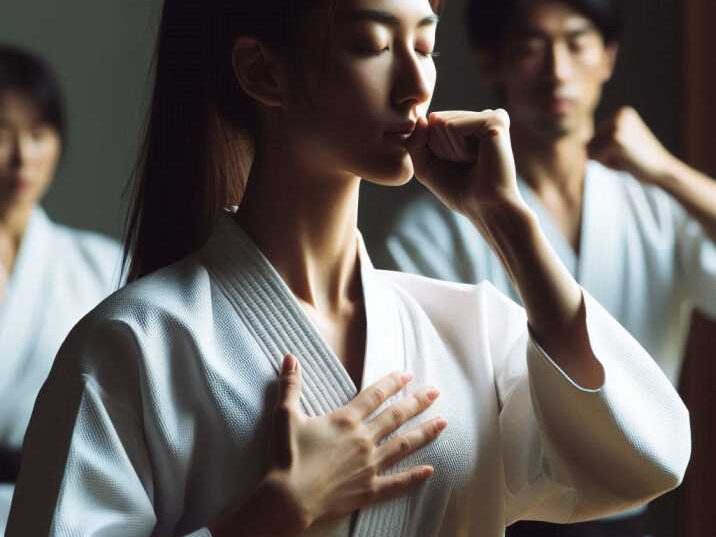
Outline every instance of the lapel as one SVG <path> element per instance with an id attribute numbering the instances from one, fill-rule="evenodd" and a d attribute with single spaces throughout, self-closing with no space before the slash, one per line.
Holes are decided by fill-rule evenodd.
<path id="1" fill-rule="evenodd" d="M 598 163 L 590 161 L 585 179 L 585 189 L 583 197 L 583 210 L 581 228 L 581 251 L 578 263 L 578 282 L 608 309 L 615 313 L 613 297 L 618 299 L 615 294 L 621 294 L 621 284 L 624 276 L 624 256 L 629 253 L 622 251 L 626 243 L 625 236 L 627 232 L 625 215 L 630 209 L 624 205 L 624 198 L 619 187 L 618 177 Z"/>
<path id="2" fill-rule="evenodd" d="M 212 235 L 202 253 L 215 282 L 220 286 L 256 340 L 277 374 L 284 355 L 290 351 L 299 357 L 303 370 L 303 387 L 301 399 L 304 411 L 313 416 L 331 412 L 346 404 L 357 395 L 356 387 L 340 361 L 325 342 L 278 273 L 238 224 L 231 213 L 220 218 Z M 367 386 L 388 372 L 406 368 L 401 323 L 395 295 L 379 278 L 368 257 L 360 235 L 358 235 L 361 272 L 367 323 L 366 353 L 362 382 Z M 399 535 L 407 521 L 409 501 L 406 497 L 395 501 L 387 502 L 362 511 L 358 515 L 353 533 L 354 537 L 367 537 L 375 535 Z"/>
<path id="3" fill-rule="evenodd" d="M 50 276 L 51 272 L 51 244 L 52 225 L 42 209 L 36 208 L 33 212 L 22 240 L 15 265 L 9 281 L 5 300 L 0 306 L 0 357 L 2 357 L 4 371 L 12 371 L 21 365 L 18 360 L 25 361 L 31 354 L 32 349 L 40 339 L 40 332 L 44 326 L 44 320 L 51 298 L 52 289 Z M 12 373 L 0 376 L 5 382 L 14 382 Z"/>

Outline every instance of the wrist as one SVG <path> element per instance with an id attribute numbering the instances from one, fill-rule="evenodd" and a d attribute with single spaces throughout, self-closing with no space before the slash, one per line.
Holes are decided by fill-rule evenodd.
<path id="1" fill-rule="evenodd" d="M 466 216 L 479 228 L 483 228 L 492 233 L 499 231 L 499 235 L 522 235 L 535 227 L 539 227 L 537 218 L 533 211 L 520 199 L 506 200 L 498 203 L 482 204 L 472 209 Z"/>
<path id="2" fill-rule="evenodd" d="M 664 160 L 659 169 L 658 173 L 655 173 L 649 182 L 663 189 L 668 190 L 677 186 L 683 175 L 685 164 L 672 155 L 669 154 Z"/>
<path id="3" fill-rule="evenodd" d="M 244 536 L 263 537 L 291 537 L 300 535 L 310 526 L 311 520 L 290 486 L 287 478 L 283 472 L 270 472 L 257 487 L 254 492 L 239 509 L 223 517 L 208 527 L 213 537 L 240 537 Z"/>

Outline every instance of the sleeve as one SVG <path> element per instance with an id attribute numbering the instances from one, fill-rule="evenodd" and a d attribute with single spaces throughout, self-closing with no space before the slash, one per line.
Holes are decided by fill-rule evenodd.
<path id="1" fill-rule="evenodd" d="M 85 349 L 77 349 L 85 338 L 75 329 L 61 350 L 50 375 L 37 400 L 24 445 L 22 466 L 11 509 L 6 536 L 11 537 L 38 535 L 57 537 L 121 535 L 127 537 L 147 537 L 155 534 L 157 519 L 153 505 L 154 494 L 151 461 L 144 439 L 138 386 L 133 381 L 134 372 L 125 365 L 138 351 L 129 327 L 115 326 L 91 338 Z M 206 528 L 188 534 L 192 537 L 211 537 Z M 92 368 L 83 365 L 82 355 L 92 354 Z"/>
<path id="2" fill-rule="evenodd" d="M 680 207 L 676 207 L 677 237 L 677 268 L 687 299 L 700 311 L 712 319 L 716 321 L 716 245 L 707 235 L 700 224 L 694 220 Z"/>
<path id="3" fill-rule="evenodd" d="M 505 477 L 506 525 L 522 519 L 564 523 L 588 520 L 636 507 L 676 487 L 682 480 L 690 455 L 690 429 L 688 412 L 672 386 L 647 353 L 594 299 L 584 292 L 587 328 L 592 349 L 604 368 L 606 382 L 597 390 L 582 389 L 566 375 L 525 332 L 510 345 L 503 358 L 495 364 L 496 383 L 501 406 L 499 418 Z"/>

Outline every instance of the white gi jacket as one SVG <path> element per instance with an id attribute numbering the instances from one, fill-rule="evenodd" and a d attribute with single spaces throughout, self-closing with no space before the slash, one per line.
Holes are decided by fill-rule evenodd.
<path id="1" fill-rule="evenodd" d="M 229 508 L 240 505 L 252 492 L 267 470 L 267 444 L 281 358 L 289 351 L 299 357 L 303 368 L 302 407 L 309 416 L 327 413 L 349 402 L 357 394 L 355 385 L 272 266 L 229 215 L 221 219 L 207 245 L 199 253 L 123 288 L 83 319 L 65 342 L 38 400 L 27 437 L 24 461 L 8 527 L 8 536 L 210 536 L 206 526 Z M 524 311 L 487 284 L 475 286 L 446 283 L 417 276 L 375 270 L 361 245 L 360 263 L 367 322 L 367 337 L 363 387 L 396 369 L 414 372 L 413 386 L 435 385 L 443 394 L 419 420 L 444 414 L 450 424 L 440 438 L 402 463 L 399 468 L 427 462 L 435 467 L 435 476 L 412 494 L 359 512 L 352 536 L 502 536 L 506 523 L 524 516 L 557 521 L 579 520 L 631 507 L 679 484 L 690 455 L 689 417 L 680 399 L 648 354 L 585 292 L 589 336 L 607 376 L 600 390 L 581 390 L 529 339 Z M 306 535 L 348 537 L 350 517 L 310 530 Z"/>
<path id="2" fill-rule="evenodd" d="M 716 247 L 703 230 L 670 195 L 659 188 L 643 184 L 630 175 L 609 169 L 595 161 L 589 161 L 585 178 L 579 256 L 575 252 L 550 214 L 527 184 L 518 182 L 525 201 L 537 215 L 542 229 L 557 254 L 576 280 L 614 316 L 650 353 L 674 385 L 678 383 L 691 308 L 696 307 L 711 318 L 716 318 Z M 449 281 L 472 283 L 488 280 L 502 292 L 519 302 L 519 297 L 497 257 L 468 219 L 447 209 L 431 196 L 424 196 L 405 208 L 387 238 L 368 245 L 377 266 L 411 272 Z"/>
<path id="3" fill-rule="evenodd" d="M 35 399 L 50 370 L 52 363 L 64 339 L 77 321 L 117 288 L 121 250 L 115 241 L 92 232 L 75 230 L 51 222 L 42 209 L 37 207 L 31 215 L 6 292 L 5 300 L 0 302 L 0 446 L 4 449 L 19 450 L 30 418 Z M 3 484 L 0 488 L 0 531 L 4 528 L 10 506 L 12 486 Z"/>

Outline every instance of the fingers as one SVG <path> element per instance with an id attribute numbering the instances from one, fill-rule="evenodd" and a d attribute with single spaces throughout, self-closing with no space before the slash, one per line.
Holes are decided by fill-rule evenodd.
<path id="1" fill-rule="evenodd" d="M 447 426 L 447 422 L 443 417 L 438 417 L 420 425 L 420 426 L 390 440 L 384 444 L 378 447 L 378 455 L 380 462 L 381 471 L 393 466 L 400 461 L 433 441 L 444 431 Z"/>
<path id="2" fill-rule="evenodd" d="M 381 477 L 377 478 L 373 493 L 370 499 L 370 503 L 385 501 L 408 493 L 412 490 L 420 485 L 432 476 L 434 472 L 433 466 L 423 465 L 395 475 Z"/>
<path id="3" fill-rule="evenodd" d="M 429 388 L 418 392 L 409 396 L 385 409 L 375 418 L 369 423 L 369 427 L 373 433 L 376 442 L 396 430 L 406 422 L 413 418 L 427 409 L 439 397 L 439 391 L 433 388 Z"/>
<path id="4" fill-rule="evenodd" d="M 404 388 L 413 378 L 412 374 L 406 373 L 394 372 L 381 379 L 358 394 L 345 408 L 356 415 L 354 417 L 360 420 L 365 419 L 378 409 L 388 398 L 394 395 Z"/>
<path id="5" fill-rule="evenodd" d="M 406 142 L 405 146 L 413 162 L 416 176 L 425 168 L 432 157 L 432 154 L 428 145 L 429 139 L 429 128 L 427 119 L 424 117 L 419 117 L 413 132 Z"/>
<path id="6" fill-rule="evenodd" d="M 280 374 L 279 383 L 279 394 L 277 406 L 285 406 L 293 408 L 297 408 L 299 402 L 301 390 L 301 373 L 298 361 L 295 356 L 289 354 L 284 357 Z"/>

